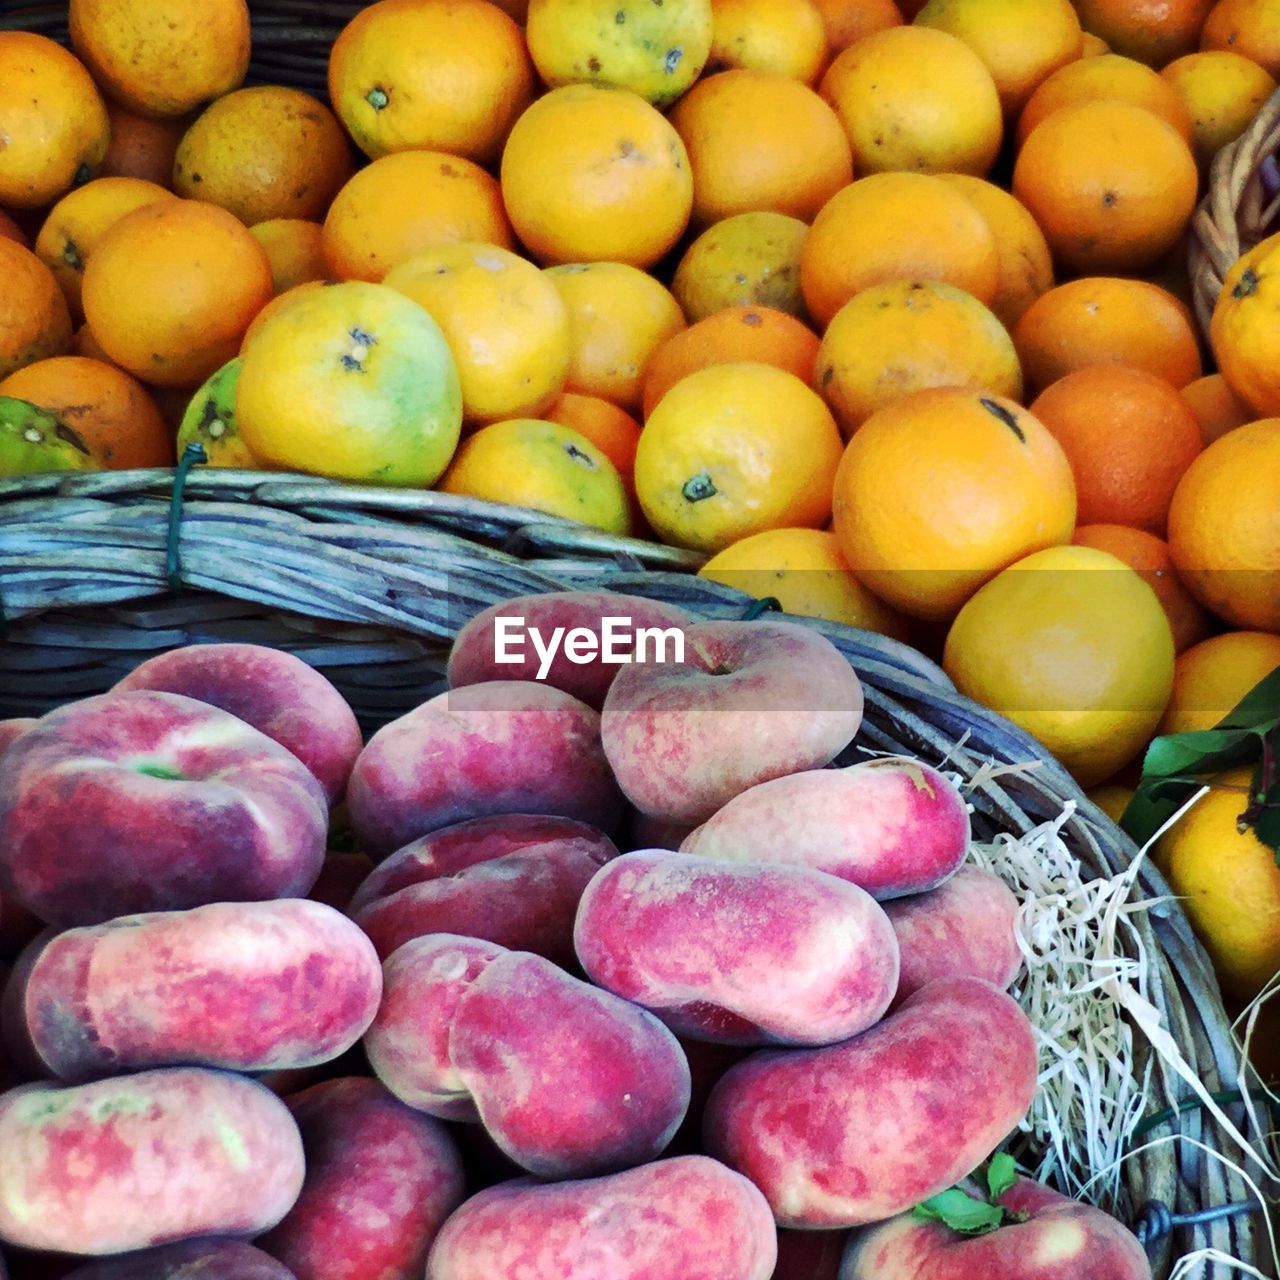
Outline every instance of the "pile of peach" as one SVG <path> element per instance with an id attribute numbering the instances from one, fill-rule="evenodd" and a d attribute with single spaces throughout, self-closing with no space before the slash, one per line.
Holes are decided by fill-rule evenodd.
<path id="1" fill-rule="evenodd" d="M 965 864 L 971 832 L 965 799 L 940 772 L 916 760 L 871 755 L 844 766 L 863 719 L 863 688 L 839 652 L 815 630 L 776 621 L 694 623 L 676 609 L 629 597 L 570 592 L 515 601 L 479 614 L 457 637 L 447 690 L 364 741 L 339 690 L 295 657 L 251 645 L 197 645 L 145 661 L 112 690 L 29 721 L 0 723 L 0 945 L 22 942 L 2 1003 L 9 1091 L 0 1096 L 0 1234 L 13 1280 L 178 1280 L 527 1280 L 768 1280 L 773 1275 L 875 1280 L 1089 1276 L 1138 1280 L 1150 1274 L 1138 1242 L 1111 1218 L 1021 1178 L 1003 1197 L 1009 1225 L 970 1239 L 911 1210 L 971 1174 L 1020 1125 L 1035 1094 L 1038 1068 L 1034 1029 L 1007 989 L 1021 968 L 1014 894 L 992 874 Z M 670 646 L 626 662 L 576 659 L 614 616 L 665 632 Z M 566 641 L 555 659 L 497 662 L 500 614 Z M 341 802 L 361 853 L 327 852 L 332 809 Z"/>

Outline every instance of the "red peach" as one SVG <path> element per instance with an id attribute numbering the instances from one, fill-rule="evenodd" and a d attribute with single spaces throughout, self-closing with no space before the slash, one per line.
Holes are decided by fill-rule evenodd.
<path id="1" fill-rule="evenodd" d="M 898 984 L 898 949 L 888 917 L 869 895 L 856 886 L 807 868 L 745 863 L 731 864 L 661 850 L 625 854 L 599 870 L 582 897 L 573 933 L 583 970 L 599 985 L 650 1010 L 681 1034 L 734 1044 L 828 1044 L 853 1036 L 877 1022 L 888 1008 Z"/>
<path id="2" fill-rule="evenodd" d="M 826 765 L 853 740 L 862 720 L 863 698 L 860 682 L 840 652 L 822 634 L 793 623 L 747 622 L 709 622 L 686 627 L 684 661 L 638 663 L 621 670 L 610 689 L 602 712 L 602 737 L 606 754 L 625 795 L 641 812 L 669 822 L 691 824 L 705 820 L 737 795 L 762 781 Z"/>
<path id="3" fill-rule="evenodd" d="M 454 1141 L 443 1123 L 404 1106 L 373 1079 L 350 1077 L 323 1082 L 287 1100 L 300 1129 L 306 1158 L 306 1177 L 299 1199 L 278 1226 L 256 1243 L 287 1266 L 296 1280 L 420 1280 L 428 1250 L 445 1219 L 464 1199 L 463 1171 Z"/>
<path id="4" fill-rule="evenodd" d="M 949 1187 L 976 1167 L 1024 1118 L 1037 1086 L 1037 1052 L 1031 1025 L 1019 1006 L 1007 994 L 976 978 L 955 978 L 934 982 L 909 999 L 897 1013 L 858 1037 L 823 1049 L 758 1052 L 728 1071 L 714 1090 L 703 1125 L 707 1151 L 749 1177 L 764 1192 L 781 1227 L 848 1228 L 888 1218 Z"/>
<path id="5" fill-rule="evenodd" d="M 963 796 L 941 773 L 915 760 L 885 756 L 840 769 L 807 771 L 761 783 L 733 799 L 682 842 L 681 852 L 728 860 L 782 862 L 812 867 L 855 883 L 880 901 L 933 888 L 954 873 L 967 855 L 971 825 Z"/>
<path id="6" fill-rule="evenodd" d="M 616 826 L 622 803 L 601 746 L 599 714 L 569 694 L 538 683 L 505 681 L 471 686 L 437 696 L 376 733 L 355 763 L 348 794 L 348 807 L 360 846 L 377 861 L 428 833 L 473 817 L 514 813 L 557 815 L 583 821 L 607 831 Z"/>
<path id="7" fill-rule="evenodd" d="M 153 690 L 184 695 L 226 711 L 240 718 L 293 753 L 316 776 L 331 804 L 342 797 L 351 769 L 362 747 L 361 729 L 349 704 L 326 677 L 290 653 L 260 645 L 239 643 L 193 644 L 146 659 L 115 686 L 116 691 Z"/>
<path id="8" fill-rule="evenodd" d="M 693 1155 L 664 1160 L 611 1176 L 546 1185 L 520 1178 L 472 1196 L 445 1224 L 429 1256 L 426 1280 L 630 1280 L 678 1277 L 682 1280 L 768 1280 L 776 1257 L 775 1230 L 763 1197 L 749 1181 L 705 1156 Z"/>
<path id="9" fill-rule="evenodd" d="M 42 919 L 60 926 L 92 924 L 135 912 L 180 909 L 216 901 L 255 900 L 305 895 L 318 875 L 324 854 L 328 810 L 319 783 L 292 753 L 229 713 L 180 695 L 143 691 L 90 698 L 48 713 L 0 758 L 0 872 L 5 888 Z"/>
<path id="10" fill-rule="evenodd" d="M 26 1248 L 98 1255 L 127 1252 L 189 1235 L 254 1235 L 275 1225 L 295 1201 L 303 1181 L 303 1151 L 297 1127 L 284 1104 L 263 1087 L 244 1077 L 197 1068 L 174 1068 L 67 1087 L 24 1086 L 0 1097 L 0 1150 L 5 1152 L 4 1178 L 0 1179 L 0 1240 Z"/>
<path id="11" fill-rule="evenodd" d="M 117 1256 L 78 1268 L 66 1275 L 65 1280 L 193 1280 L 196 1276 L 200 1280 L 297 1280 L 293 1273 L 266 1253 L 242 1241 L 232 1240 L 199 1239 L 179 1242 L 140 1252 Z"/>
<path id="12" fill-rule="evenodd" d="M 639 628 L 683 629 L 691 620 L 681 609 L 642 597 L 609 592 L 567 591 L 522 596 L 494 605 L 474 617 L 457 633 L 447 666 L 450 688 L 501 680 L 541 680 L 572 695 L 599 711 L 614 677 L 625 663 L 607 660 L 607 648 L 600 643 L 607 618 L 617 619 L 618 638 L 611 648 L 627 654 L 627 663 L 634 652 L 634 635 Z M 589 661 L 575 661 L 569 658 L 565 642 L 570 634 L 580 630 L 595 638 L 596 657 Z M 546 646 L 555 643 L 555 656 L 544 662 L 531 639 L 535 628 Z M 514 620 L 512 643 L 500 645 L 500 618 Z M 498 662 L 499 650 L 519 656 L 516 661 Z"/>

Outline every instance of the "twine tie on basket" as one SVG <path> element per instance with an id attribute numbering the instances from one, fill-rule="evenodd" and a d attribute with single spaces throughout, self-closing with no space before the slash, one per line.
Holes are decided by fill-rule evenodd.
<path id="1" fill-rule="evenodd" d="M 166 554 L 166 572 L 168 584 L 171 590 L 177 592 L 183 588 L 179 543 L 186 483 L 192 467 L 207 462 L 207 455 L 202 443 L 192 442 L 186 446 L 178 463 L 174 477 L 171 496 Z"/>
<path id="2" fill-rule="evenodd" d="M 776 597 L 769 596 L 755 600 L 746 608 L 741 616 L 741 621 L 753 621 L 758 619 L 767 612 L 782 612 L 782 605 Z"/>
<path id="3" fill-rule="evenodd" d="M 1200 1225 L 1237 1215 L 1262 1212 L 1263 1206 L 1258 1200 L 1249 1200 L 1234 1204 L 1212 1206 L 1193 1213 L 1175 1214 L 1163 1201 L 1151 1200 L 1142 1205 L 1135 1216 L 1133 1223 L 1133 1232 L 1148 1254 L 1153 1254 L 1156 1248 L 1176 1227 Z"/>

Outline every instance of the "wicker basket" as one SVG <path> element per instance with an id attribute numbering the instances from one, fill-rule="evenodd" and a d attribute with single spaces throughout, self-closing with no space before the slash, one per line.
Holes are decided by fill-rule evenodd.
<path id="1" fill-rule="evenodd" d="M 195 469 L 178 484 L 174 470 L 0 478 L 0 717 L 31 714 L 103 690 L 149 655 L 188 643 L 235 639 L 268 644 L 293 652 L 330 676 L 371 730 L 439 691 L 450 638 L 478 610 L 519 593 L 592 585 L 677 603 L 699 618 L 741 617 L 749 597 L 692 575 L 699 557 L 670 548 L 604 534 L 536 512 L 429 492 L 388 491 L 299 476 Z M 1039 744 L 1005 720 L 961 697 L 936 665 L 887 638 L 803 619 L 834 641 L 862 677 L 868 701 L 861 746 L 914 753 L 979 779 L 973 794 L 980 834 L 1025 833 L 1077 802 L 1063 834 L 1089 873 L 1110 877 L 1129 865 L 1137 850 Z M 1231 1139 L 1202 1111 L 1172 1106 L 1159 1131 L 1189 1139 L 1155 1145 L 1126 1161 L 1121 1211 L 1148 1240 L 1156 1276 L 1164 1277 L 1177 1257 L 1208 1247 L 1267 1272 L 1269 1254 L 1252 1190 L 1196 1144 L 1236 1155 Z M 1153 959 L 1151 995 L 1197 1076 L 1211 1090 L 1231 1090 L 1240 1072 L 1239 1058 L 1211 968 L 1177 904 L 1169 900 L 1134 918 L 1144 949 Z M 322 94 L 327 47 L 359 4 L 304 0 L 254 3 L 254 80 L 290 83 Z M 0 8 L 0 25 L 66 37 L 66 5 L 51 3 Z M 1186 1087 L 1157 1061 L 1154 1095 L 1173 1105 L 1189 1097 Z M 1136 892 L 1149 899 L 1168 894 L 1158 872 L 1144 862 Z M 1265 1141 L 1243 1106 L 1231 1104 L 1229 1117 L 1252 1141 Z M 989 761 L 1040 766 L 991 780 L 982 766 Z M 1224 1280 L 1235 1271 L 1210 1263 L 1199 1275 Z"/>

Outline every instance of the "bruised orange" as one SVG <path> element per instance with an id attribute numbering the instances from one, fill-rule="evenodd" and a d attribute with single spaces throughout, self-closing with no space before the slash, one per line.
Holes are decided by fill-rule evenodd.
<path id="1" fill-rule="evenodd" d="M 713 224 L 693 241 L 679 262 L 672 281 L 672 290 L 689 321 L 696 321 L 727 307 L 750 304 L 769 306 L 802 319 L 808 315 L 801 288 L 801 257 L 809 228 L 801 219 L 765 211 L 736 215 Z"/>
<path id="2" fill-rule="evenodd" d="M 66 352 L 71 344 L 72 326 L 64 295 L 48 267 L 33 253 L 15 240 L 0 237 L 0 278 L 5 282 L 0 294 L 0 377 L 5 377 L 27 365 Z"/>

